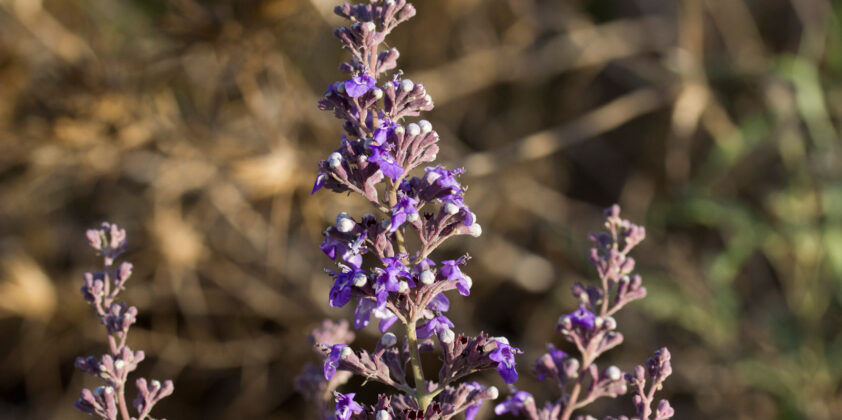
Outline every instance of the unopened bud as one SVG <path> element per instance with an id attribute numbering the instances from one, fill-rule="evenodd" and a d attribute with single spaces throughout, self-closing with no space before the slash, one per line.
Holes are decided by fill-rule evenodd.
<path id="1" fill-rule="evenodd" d="M 418 124 L 420 126 L 421 130 L 422 133 L 426 134 L 432 131 L 432 125 L 429 121 L 425 120 L 421 120 Z"/>
<path id="2" fill-rule="evenodd" d="M 490 386 L 486 391 L 489 397 L 489 398 L 493 400 L 498 398 L 499 396 L 499 391 L 497 387 L 493 386 Z"/>
<path id="3" fill-rule="evenodd" d="M 371 32 L 376 30 L 376 25 L 372 22 L 366 22 L 362 24 L 362 29 L 367 32 Z"/>
<path id="4" fill-rule="evenodd" d="M 451 343 L 453 342 L 455 338 L 455 334 L 454 333 L 451 329 L 447 328 L 439 332 L 439 339 L 444 343 Z"/>
<path id="5" fill-rule="evenodd" d="M 472 287 L 473 282 L 471 277 L 467 275 L 464 275 L 464 281 L 467 285 L 467 288 L 469 289 L 473 288 Z"/>
<path id="6" fill-rule="evenodd" d="M 367 282 L 367 276 L 363 273 L 356 273 L 353 279 L 354 286 L 359 287 L 364 287 Z"/>
<path id="7" fill-rule="evenodd" d="M 601 317 L 596 317 L 594 320 L 594 325 L 596 328 L 600 328 L 602 327 L 604 323 L 604 319 Z"/>
<path id="8" fill-rule="evenodd" d="M 409 92 L 414 89 L 414 84 L 411 80 L 407 79 L 405 79 L 401 81 L 400 85 L 400 89 L 404 92 Z"/>
<path id="9" fill-rule="evenodd" d="M 429 104 L 431 104 L 433 101 L 431 95 L 427 94 L 424 98 L 426 103 Z"/>
<path id="10" fill-rule="evenodd" d="M 444 212 L 450 215 L 454 215 L 459 212 L 459 207 L 451 202 L 448 202 L 444 204 Z"/>
<path id="11" fill-rule="evenodd" d="M 383 96 L 383 92 L 381 89 L 377 88 L 376 88 L 372 90 L 373 94 L 376 99 L 381 99 Z"/>
<path id="12" fill-rule="evenodd" d="M 353 218 L 351 218 L 346 212 L 340 212 L 336 217 L 336 227 L 340 232 L 347 233 L 353 230 L 356 225 L 356 223 Z"/>
<path id="13" fill-rule="evenodd" d="M 435 276 L 432 271 L 428 270 L 424 270 L 420 275 L 420 280 L 423 284 L 428 285 L 432 284 L 435 280 Z"/>
<path id="14" fill-rule="evenodd" d="M 357 160 L 359 164 L 361 164 L 367 162 L 368 158 L 366 155 L 360 155 Z"/>
<path id="15" fill-rule="evenodd" d="M 401 126 L 396 126 L 393 131 L 395 135 L 400 136 L 401 136 L 405 133 L 405 129 Z"/>
<path id="16" fill-rule="evenodd" d="M 616 320 L 612 317 L 611 318 L 610 316 L 605 318 L 605 325 L 606 329 L 611 330 L 612 330 L 616 329 L 617 325 L 617 324 Z"/>
<path id="17" fill-rule="evenodd" d="M 340 354 L 340 358 L 344 360 L 351 356 L 353 353 L 352 349 L 351 348 L 346 346 L 347 347 L 343 347 Z"/>
<path id="18" fill-rule="evenodd" d="M 481 236 L 482 232 L 482 228 L 480 224 L 476 223 L 473 223 L 469 228 L 469 234 L 474 237 L 478 237 Z"/>
<path id="19" fill-rule="evenodd" d="M 407 282 L 405 281 L 400 281 L 399 284 L 399 293 L 404 293 L 408 291 L 409 290 L 409 286 Z"/>
<path id="20" fill-rule="evenodd" d="M 411 136 L 417 136 L 421 133 L 421 129 L 418 124 L 412 123 L 411 123 L 407 125 L 407 133 Z"/>
<path id="21" fill-rule="evenodd" d="M 394 333 L 388 332 L 382 336 L 380 341 L 381 341 L 382 346 L 388 348 L 394 346 L 397 342 L 397 338 Z"/>
<path id="22" fill-rule="evenodd" d="M 328 166 L 332 169 L 337 167 L 341 165 L 342 157 L 341 153 L 336 152 L 332 152 L 328 159 Z"/>
<path id="23" fill-rule="evenodd" d="M 375 420 L 391 420 L 391 416 L 384 410 L 380 410 L 376 413 Z M 387 2 L 391 1 L 392 0 L 387 0 Z"/>
<path id="24" fill-rule="evenodd" d="M 608 378 L 613 381 L 617 381 L 618 380 L 622 377 L 622 373 L 618 367 L 612 365 L 606 369 L 605 373 Z"/>
<path id="25" fill-rule="evenodd" d="M 116 370 L 120 371 L 125 367 L 125 363 L 123 360 L 119 359 L 114 362 L 114 366 Z"/>
<path id="26" fill-rule="evenodd" d="M 412 223 L 416 222 L 419 218 L 419 216 L 417 212 L 413 212 L 415 213 L 411 213 L 407 214 L 407 216 L 406 220 L 411 223 Z"/>

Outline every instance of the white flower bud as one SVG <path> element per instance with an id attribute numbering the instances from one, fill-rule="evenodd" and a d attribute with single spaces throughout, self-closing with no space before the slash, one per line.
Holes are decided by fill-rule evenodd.
<path id="1" fill-rule="evenodd" d="M 489 398 L 493 400 L 498 398 L 499 396 L 499 391 L 497 387 L 493 386 L 491 386 L 486 390 L 488 394 Z"/>
<path id="2" fill-rule="evenodd" d="M 341 165 L 342 160 L 342 156 L 341 154 L 337 152 L 332 152 L 328 159 L 328 164 L 331 169 L 335 168 Z"/>
<path id="3" fill-rule="evenodd" d="M 402 136 L 405 132 L 405 130 L 402 125 L 401 127 L 400 125 L 396 127 L 395 127 L 393 131 L 396 136 Z"/>
<path id="4" fill-rule="evenodd" d="M 367 32 L 371 32 L 376 30 L 376 25 L 372 22 L 366 22 L 362 24 L 362 29 Z"/>
<path id="5" fill-rule="evenodd" d="M 411 213 L 407 214 L 407 218 L 406 220 L 411 223 L 412 223 L 416 222 L 419 218 L 419 216 L 417 212 L 413 213 Z"/>
<path id="6" fill-rule="evenodd" d="M 617 324 L 616 320 L 612 317 L 611 318 L 610 316 L 605 318 L 605 325 L 608 330 L 612 330 L 616 329 L 617 325 Z"/>
<path id="7" fill-rule="evenodd" d="M 338 231 L 345 233 L 351 232 L 356 225 L 356 223 L 353 218 L 351 218 L 346 212 L 340 212 L 336 217 L 336 226 Z"/>
<path id="8" fill-rule="evenodd" d="M 383 97 L 383 92 L 381 89 L 377 88 L 376 87 L 373 91 L 374 97 L 379 100 L 380 99 Z"/>
<path id="9" fill-rule="evenodd" d="M 380 410 L 376 413 L 375 420 L 391 420 L 391 416 L 384 410 Z M 392 2 L 392 0 L 387 0 L 387 3 Z"/>
<path id="10" fill-rule="evenodd" d="M 417 136 L 421 133 L 421 129 L 418 124 L 412 123 L 411 123 L 407 125 L 407 133 L 411 136 Z"/>
<path id="11" fill-rule="evenodd" d="M 156 380 L 152 380 L 151 382 L 152 388 L 157 389 L 161 388 L 161 384 L 160 381 Z"/>
<path id="12" fill-rule="evenodd" d="M 445 202 L 444 208 L 443 208 L 445 212 L 446 213 L 450 215 L 454 215 L 458 213 L 459 209 L 459 207 L 451 202 L 447 202 L 446 204 Z"/>
<path id="13" fill-rule="evenodd" d="M 451 329 L 447 328 L 439 332 L 439 339 L 444 343 L 451 343 L 453 342 L 455 338 L 455 334 L 454 333 Z"/>
<path id="14" fill-rule="evenodd" d="M 502 343 L 508 345 L 510 344 L 508 339 L 505 337 L 501 336 L 499 337 L 493 337 L 492 340 L 501 342 Z"/>
<path id="15" fill-rule="evenodd" d="M 618 367 L 612 365 L 606 369 L 605 373 L 608 378 L 613 381 L 616 381 L 620 379 L 622 375 L 622 373 Z"/>
<path id="16" fill-rule="evenodd" d="M 431 95 L 427 94 L 424 98 L 426 103 L 429 104 L 431 104 L 433 101 Z"/>
<path id="17" fill-rule="evenodd" d="M 357 161 L 358 159 L 358 163 L 361 164 L 367 162 L 368 158 L 368 156 L 364 155 L 359 155 Z"/>
<path id="18" fill-rule="evenodd" d="M 115 391 L 114 390 L 111 386 L 108 386 L 104 388 L 104 393 L 107 394 L 111 394 Z"/>
<path id="19" fill-rule="evenodd" d="M 387 5 L 392 5 L 394 4 L 394 0 L 385 0 L 384 4 L 385 3 Z"/>
<path id="20" fill-rule="evenodd" d="M 420 276 L 420 280 L 423 284 L 428 285 L 432 284 L 435 280 L 435 276 L 432 271 L 428 270 L 425 270 L 421 272 Z"/>
<path id="21" fill-rule="evenodd" d="M 125 363 L 123 360 L 119 359 L 114 362 L 114 366 L 116 370 L 120 371 L 125 367 Z"/>
<path id="22" fill-rule="evenodd" d="M 420 126 L 422 134 L 426 134 L 432 131 L 432 125 L 429 121 L 425 120 L 421 120 L 418 124 Z"/>
<path id="23" fill-rule="evenodd" d="M 340 354 L 340 358 L 344 360 L 351 356 L 353 353 L 352 349 L 351 348 L 346 346 L 347 347 L 343 347 L 341 352 Z"/>
<path id="24" fill-rule="evenodd" d="M 398 292 L 400 293 L 404 293 L 408 291 L 409 290 L 409 286 L 407 282 L 405 281 L 400 281 L 399 284 L 399 288 Z"/>
<path id="25" fill-rule="evenodd" d="M 480 224 L 476 223 L 473 223 L 469 228 L 469 234 L 474 237 L 478 237 L 481 236 L 482 232 L 482 228 Z"/>
<path id="26" fill-rule="evenodd" d="M 466 274 L 462 276 L 464 276 L 464 280 L 467 285 L 467 288 L 469 289 L 473 288 L 472 287 L 473 282 L 471 277 L 468 275 Z"/>
<path id="27" fill-rule="evenodd" d="M 597 329 L 601 328 L 604 324 L 605 320 L 601 317 L 596 317 L 594 320 L 594 325 Z"/>
<path id="28" fill-rule="evenodd" d="M 381 341 L 382 346 L 388 348 L 394 346 L 397 342 L 397 338 L 394 333 L 388 332 L 382 336 L 380 341 Z"/>
<path id="29" fill-rule="evenodd" d="M 414 84 L 411 80 L 407 79 L 405 79 L 401 81 L 400 85 L 400 89 L 404 92 L 409 92 L 414 89 Z"/>
<path id="30" fill-rule="evenodd" d="M 356 273 L 353 279 L 354 286 L 359 287 L 364 287 L 367 282 L 367 276 L 363 273 Z"/>

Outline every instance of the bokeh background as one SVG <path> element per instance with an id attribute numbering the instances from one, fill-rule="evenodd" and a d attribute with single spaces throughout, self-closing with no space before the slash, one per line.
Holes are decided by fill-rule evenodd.
<path id="1" fill-rule="evenodd" d="M 672 400 L 680 419 L 832 419 L 842 413 L 842 143 L 842 3 L 827 0 L 417 0 L 418 16 L 398 29 L 388 42 L 402 51 L 400 65 L 411 79 L 424 83 L 438 106 L 426 116 L 443 137 L 440 160 L 449 167 L 466 166 L 467 199 L 484 227 L 483 237 L 451 240 L 438 256 L 445 258 L 468 252 L 474 257 L 465 270 L 476 280 L 471 297 L 455 299 L 453 318 L 463 331 L 506 335 L 527 353 L 518 359 L 523 375 L 519 385 L 542 399 L 554 397 L 552 387 L 537 383 L 527 371 L 547 341 L 564 343 L 552 329 L 557 316 L 576 308 L 568 289 L 576 281 L 592 281 L 586 233 L 599 229 L 601 208 L 618 201 L 630 219 L 644 223 L 650 236 L 635 256 L 651 296 L 630 306 L 619 321 L 627 342 L 607 358 L 627 370 L 664 344 L 672 350 L 675 371 L 662 395 Z M 323 318 L 342 319 L 352 313 L 327 306 L 329 260 L 319 252 L 320 233 L 342 209 L 358 216 L 367 211 L 361 200 L 310 191 L 319 161 L 336 147 L 341 125 L 315 105 L 328 83 L 342 78 L 336 66 L 344 54 L 330 32 L 339 23 L 330 0 L 0 0 L 0 419 L 83 419 L 70 405 L 92 380 L 73 370 L 75 356 L 101 353 L 105 347 L 103 332 L 78 292 L 83 271 L 95 269 L 99 261 L 85 245 L 84 230 L 105 219 L 126 226 L 135 273 L 125 297 L 142 313 L 129 342 L 151 356 L 139 372 L 176 381 L 176 393 L 157 407 L 156 415 L 173 419 L 287 419 L 311 415 L 291 382 L 304 363 L 316 360 L 304 337 Z M 628 399 L 596 404 L 597 415 L 631 409 Z M 371 347 L 377 336 L 362 330 L 356 342 Z M 496 374 L 479 379 L 503 388 Z"/>

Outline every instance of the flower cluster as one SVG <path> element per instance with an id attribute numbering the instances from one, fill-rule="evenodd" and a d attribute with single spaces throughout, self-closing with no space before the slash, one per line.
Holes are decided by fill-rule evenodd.
<path id="1" fill-rule="evenodd" d="M 338 267 L 327 271 L 334 281 L 327 300 L 335 308 L 355 303 L 354 328 L 367 327 L 373 315 L 378 321 L 382 336 L 373 352 L 351 350 L 347 342 L 320 342 L 318 347 L 324 354 L 323 376 L 330 382 L 342 370 L 391 386 L 400 393 L 393 396 L 382 395 L 374 405 L 354 401 L 355 394 L 335 394 L 335 418 L 345 420 L 352 418 L 411 418 L 446 419 L 463 412 L 471 419 L 484 400 L 496 398 L 498 389 L 459 380 L 482 369 L 497 369 L 505 383 L 516 381 L 515 355 L 521 352 L 504 338 L 492 338 L 484 333 L 472 338 L 454 332 L 455 325 L 446 315 L 451 303 L 445 293 L 454 290 L 463 296 L 470 296 L 473 280 L 461 270 L 469 259 L 467 255 L 451 260 L 434 261 L 430 254 L 447 239 L 459 235 L 480 236 L 482 229 L 464 199 L 466 189 L 458 182 L 463 169 L 449 169 L 433 164 L 438 152 L 439 136 L 428 121 L 404 121 L 434 107 L 423 85 L 404 78 L 400 70 L 385 78 L 383 73 L 396 68 L 399 53 L 395 48 L 381 49 L 384 39 L 396 26 L 415 15 L 415 8 L 405 0 L 370 0 L 361 4 L 336 6 L 335 12 L 352 23 L 333 32 L 352 56 L 339 67 L 349 78 L 331 84 L 318 106 L 344 122 L 340 147 L 320 162 L 313 193 L 325 188 L 338 193 L 354 192 L 368 200 L 377 212 L 356 218 L 344 212 L 337 215 L 335 225 L 326 229 L 321 249 Z M 419 353 L 440 350 L 443 362 L 436 381 L 425 378 Z M 389 331 L 397 324 L 400 328 L 397 334 Z"/>
<path id="2" fill-rule="evenodd" d="M 538 380 L 553 379 L 562 396 L 554 403 L 548 403 L 539 410 L 531 394 L 516 390 L 513 396 L 496 406 L 495 411 L 498 415 L 508 413 L 534 420 L 555 419 L 569 420 L 573 413 L 601 397 L 616 397 L 627 393 L 630 387 L 635 394 L 633 398 L 637 420 L 651 419 L 655 391 L 662 388 L 662 384 L 671 373 L 670 354 L 666 348 L 659 349 L 647 362 L 647 369 L 637 365 L 633 373 L 624 374 L 616 365 L 600 370 L 595 360 L 606 351 L 621 344 L 623 340 L 622 334 L 616 331 L 617 325 L 614 315 L 628 303 L 647 296 L 640 275 L 632 274 L 636 262 L 627 254 L 645 238 L 645 228 L 620 218 L 620 206 L 614 205 L 605 211 L 607 233 L 592 234 L 590 238 L 596 246 L 590 250 L 590 262 L 595 266 L 601 282 L 600 287 L 577 284 L 572 287 L 573 294 L 579 301 L 578 309 L 559 318 L 556 328 L 567 341 L 574 344 L 579 354 L 579 359 L 548 344 L 548 352 L 537 360 L 534 370 Z M 661 399 L 654 413 L 656 420 L 669 419 L 675 414 L 668 401 Z M 646 376 L 648 372 L 650 387 L 646 390 Z M 620 420 L 629 420 L 624 416 L 619 416 Z M 605 420 L 615 420 L 612 416 Z M 591 417 L 576 416 L 583 419 Z"/>
<path id="3" fill-rule="evenodd" d="M 75 364 L 77 369 L 102 379 L 106 384 L 93 390 L 83 389 L 80 399 L 74 403 L 77 408 L 86 413 L 110 420 L 138 420 L 151 419 L 150 412 L 158 401 L 172 394 L 174 387 L 172 381 L 147 380 L 141 377 L 135 382 L 139 393 L 133 404 L 138 415 L 130 416 L 126 396 L 126 385 L 129 375 L 145 357 L 144 351 L 132 351 L 126 343 L 129 327 L 136 322 L 137 309 L 116 300 L 132 273 L 132 263 L 125 262 L 115 267 L 115 261 L 124 251 L 127 244 L 126 232 L 115 224 L 103 223 L 100 228 L 87 231 L 88 242 L 104 258 L 104 270 L 93 273 L 85 273 L 84 277 L 85 283 L 81 289 L 83 297 L 93 308 L 105 328 L 109 345 L 109 352 L 98 359 L 92 356 L 77 358 Z"/>

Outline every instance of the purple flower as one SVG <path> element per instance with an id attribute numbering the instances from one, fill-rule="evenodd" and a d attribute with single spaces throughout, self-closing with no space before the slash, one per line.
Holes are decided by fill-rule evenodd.
<path id="1" fill-rule="evenodd" d="M 480 409 L 482 407 L 483 401 L 480 401 L 476 403 L 469 406 L 465 411 L 465 420 L 473 420 Z"/>
<path id="2" fill-rule="evenodd" d="M 319 173 L 314 184 L 313 188 L 310 195 L 314 194 L 323 187 L 328 178 L 328 175 L 324 173 Z"/>
<path id="3" fill-rule="evenodd" d="M 348 346 L 344 344 L 336 344 L 331 347 L 331 351 L 328 357 L 325 362 L 324 367 L 324 376 L 326 380 L 332 379 L 335 374 L 344 349 Z"/>
<path id="4" fill-rule="evenodd" d="M 329 304 L 334 307 L 341 307 L 348 303 L 351 297 L 353 285 L 358 276 L 365 276 L 365 271 L 356 268 L 354 268 L 336 275 L 336 280 L 330 291 L 329 298 Z"/>
<path id="5" fill-rule="evenodd" d="M 500 415 L 507 413 L 510 413 L 516 416 L 519 416 L 521 411 L 530 400 L 534 400 L 533 396 L 527 392 L 523 391 L 518 391 L 513 396 L 499 404 L 495 408 L 495 414 Z"/>
<path id="6" fill-rule="evenodd" d="M 442 315 L 439 315 L 426 322 L 426 323 L 416 328 L 418 337 L 426 339 L 433 335 L 448 329 L 454 328 L 454 324 L 446 317 Z"/>
<path id="7" fill-rule="evenodd" d="M 458 265 L 463 263 L 463 259 L 455 260 L 446 260 L 441 262 L 442 266 L 440 270 L 440 273 L 446 280 L 457 281 L 457 289 L 461 295 L 466 296 L 470 295 L 470 291 L 472 284 L 471 278 L 463 274 Z"/>
<path id="8" fill-rule="evenodd" d="M 381 333 L 385 333 L 398 319 L 396 315 L 389 310 L 384 308 L 378 308 L 376 302 L 367 298 L 361 298 L 355 311 L 354 326 L 357 330 L 366 327 L 369 323 L 372 312 L 376 318 L 380 319 L 379 328 Z"/>
<path id="9" fill-rule="evenodd" d="M 568 315 L 571 321 L 574 325 L 587 330 L 593 330 L 595 326 L 595 315 L 584 307 L 580 307 L 579 309 L 575 311 Z"/>
<path id="10" fill-rule="evenodd" d="M 431 299 L 430 303 L 428 304 L 427 308 L 433 311 L 440 312 L 446 312 L 449 310 L 450 304 L 449 300 L 443 293 L 439 293 Z"/>
<path id="11" fill-rule="evenodd" d="M 398 178 L 403 174 L 404 168 L 397 164 L 394 158 L 387 149 L 387 145 L 380 146 L 372 144 L 368 147 L 372 150 L 372 154 L 368 157 L 368 161 L 372 163 L 377 164 L 384 175 L 394 180 Z"/>
<path id="12" fill-rule="evenodd" d="M 463 215 L 463 224 L 466 226 L 471 226 L 475 221 L 475 216 L 464 203 L 464 197 L 460 195 L 452 194 L 441 198 L 443 205 L 443 209 L 449 214 L 454 215 L 461 212 Z"/>
<path id="13" fill-rule="evenodd" d="M 549 352 L 536 361 L 534 372 L 535 371 L 538 380 L 542 381 L 546 379 L 548 375 L 555 375 L 564 369 L 563 365 L 564 361 L 568 356 L 564 351 L 558 350 L 552 343 L 547 345 Z M 551 360 L 552 365 L 548 364 Z"/>
<path id="14" fill-rule="evenodd" d="M 388 232 L 393 233 L 404 223 L 409 220 L 410 222 L 418 218 L 418 210 L 414 207 L 418 204 L 417 200 L 407 196 L 402 196 L 392 210 L 391 221 L 391 226 Z"/>
<path id="15" fill-rule="evenodd" d="M 450 192 L 447 194 L 457 194 L 461 192 L 461 186 L 455 178 L 455 176 L 460 174 L 464 171 L 461 169 L 456 169 L 452 171 L 449 171 L 439 166 L 429 167 L 425 168 L 426 173 L 425 178 L 430 185 L 433 185 Z"/>
<path id="16" fill-rule="evenodd" d="M 515 360 L 514 355 L 522 352 L 518 349 L 510 346 L 509 344 L 499 340 L 495 340 L 497 348 L 489 354 L 489 358 L 494 361 L 498 362 L 497 370 L 500 375 L 507 384 L 510 384 L 516 382 L 518 378 L 518 374 L 515 368 Z"/>
<path id="17" fill-rule="evenodd" d="M 400 276 L 406 279 L 408 287 L 414 287 L 415 285 L 411 278 L 407 269 L 398 257 L 387 257 L 382 259 L 386 266 L 382 269 L 380 269 L 381 273 L 376 279 L 375 294 L 377 298 L 377 308 L 384 308 L 388 297 L 388 292 L 401 292 L 401 286 Z"/>
<path id="18" fill-rule="evenodd" d="M 354 98 L 362 96 L 370 90 L 374 88 L 376 84 L 376 80 L 367 74 L 361 74 L 363 75 L 356 76 L 344 82 L 344 88 L 349 97 Z"/>
<path id="19" fill-rule="evenodd" d="M 324 232 L 325 239 L 320 247 L 325 254 L 330 258 L 335 260 L 338 255 L 346 262 L 355 268 L 360 268 L 362 261 L 362 256 L 360 255 L 363 250 L 362 246 L 366 237 L 365 231 L 359 236 L 353 239 L 351 235 L 344 234 L 332 228 L 330 228 Z"/>
<path id="20" fill-rule="evenodd" d="M 378 145 L 383 145 L 393 134 L 394 130 L 398 125 L 387 120 L 381 123 L 381 127 L 375 130 L 373 137 L 373 141 Z"/>
<path id="21" fill-rule="evenodd" d="M 363 409 L 358 403 L 353 400 L 355 393 L 342 394 L 337 392 L 335 393 L 336 405 L 335 413 L 336 417 L 336 420 L 350 420 L 352 413 L 360 413 Z"/>

